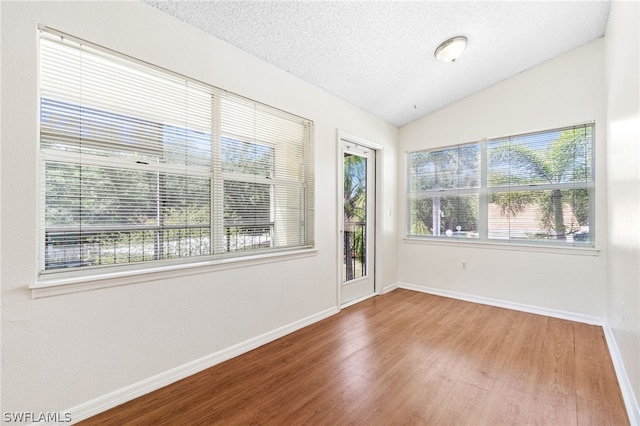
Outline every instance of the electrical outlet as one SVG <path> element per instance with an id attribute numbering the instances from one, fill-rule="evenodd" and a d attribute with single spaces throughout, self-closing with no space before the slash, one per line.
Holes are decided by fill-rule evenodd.
<path id="1" fill-rule="evenodd" d="M 468 265 L 466 261 L 462 261 L 461 264 L 461 270 L 466 271 L 468 269 Z"/>

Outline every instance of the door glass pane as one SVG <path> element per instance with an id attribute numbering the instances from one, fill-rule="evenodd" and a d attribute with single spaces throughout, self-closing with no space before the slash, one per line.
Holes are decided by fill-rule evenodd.
<path id="1" fill-rule="evenodd" d="M 343 192 L 344 202 L 344 249 L 343 282 L 347 282 L 367 275 L 367 232 L 367 158 L 345 152 L 344 157 L 344 188 Z"/>

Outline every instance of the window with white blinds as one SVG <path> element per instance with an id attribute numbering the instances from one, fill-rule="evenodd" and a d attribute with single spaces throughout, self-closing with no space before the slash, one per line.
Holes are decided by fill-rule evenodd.
<path id="1" fill-rule="evenodd" d="M 314 167 L 313 122 L 42 27 L 40 31 L 40 49 L 41 273 L 91 269 L 154 262 L 192 262 L 208 259 L 314 247 Z"/>
<path id="2" fill-rule="evenodd" d="M 594 246 L 594 185 L 593 156 L 594 124 L 586 124 L 437 149 L 409 152 L 407 159 L 407 209 L 408 213 L 407 236 L 463 240 L 483 240 L 524 243 L 549 243 L 563 245 Z"/>

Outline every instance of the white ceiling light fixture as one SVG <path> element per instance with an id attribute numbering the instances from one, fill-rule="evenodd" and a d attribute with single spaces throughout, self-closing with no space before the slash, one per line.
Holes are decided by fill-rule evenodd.
<path id="1" fill-rule="evenodd" d="M 435 57 L 438 61 L 445 62 L 454 62 L 461 56 L 464 51 L 467 44 L 468 39 L 463 36 L 458 36 L 449 39 L 440 44 L 434 53 Z"/>

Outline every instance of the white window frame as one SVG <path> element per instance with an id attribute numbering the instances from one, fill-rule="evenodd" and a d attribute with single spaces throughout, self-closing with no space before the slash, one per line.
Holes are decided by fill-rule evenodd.
<path id="1" fill-rule="evenodd" d="M 405 154 L 405 214 L 404 241 L 410 243 L 417 243 L 438 244 L 475 247 L 481 246 L 489 248 L 514 250 L 537 251 L 543 251 L 557 253 L 569 252 L 574 254 L 595 255 L 599 252 L 597 248 L 595 210 L 596 197 L 595 188 L 596 165 L 595 158 L 596 133 L 594 120 L 587 122 L 558 128 L 488 139 L 462 144 L 409 151 Z M 488 216 L 489 194 L 494 193 L 529 191 L 540 191 L 556 189 L 575 189 L 575 184 L 565 183 L 525 185 L 516 185 L 500 187 L 496 186 L 492 187 L 488 186 L 488 160 L 487 147 L 489 143 L 499 140 L 542 133 L 559 131 L 582 127 L 591 127 L 591 158 L 590 181 L 581 186 L 589 191 L 589 243 L 582 243 L 548 240 L 524 240 L 489 238 L 488 233 Z M 436 189 L 414 192 L 410 191 L 410 154 L 421 152 L 435 152 L 478 144 L 480 148 L 480 184 L 475 188 L 466 188 Z M 469 194 L 477 194 L 479 199 L 478 220 L 477 226 L 478 238 L 457 238 L 455 234 L 448 236 L 421 235 L 412 233 L 411 201 L 413 197 L 420 195 L 432 196 L 436 194 L 442 196 L 449 196 Z"/>
<path id="2" fill-rule="evenodd" d="M 34 284 L 30 286 L 36 295 L 44 296 L 82 289 L 118 285 L 119 279 L 126 276 L 126 283 L 141 282 L 161 276 L 169 276 L 202 272 L 255 264 L 309 255 L 315 252 L 314 205 L 314 126 L 312 121 L 273 108 L 198 81 L 110 50 L 40 25 L 39 30 L 42 37 L 59 37 L 90 48 L 121 60 L 125 59 L 137 67 L 142 66 L 209 89 L 211 93 L 213 117 L 210 131 L 212 139 L 212 163 L 210 171 L 193 172 L 197 175 L 211 179 L 211 221 L 209 226 L 211 235 L 211 254 L 197 257 L 181 257 L 177 259 L 144 261 L 93 267 L 74 267 L 47 271 L 45 264 L 45 205 L 44 166 L 47 162 L 56 161 L 67 164 L 77 164 L 113 167 L 138 171 L 165 173 L 179 173 L 182 169 L 181 165 L 161 164 L 140 164 L 127 159 L 98 156 L 83 153 L 80 160 L 78 154 L 41 147 L 38 161 L 40 165 L 39 208 L 39 262 L 38 273 Z M 244 140 L 232 134 L 226 135 L 220 130 L 220 100 L 221 96 L 233 101 L 234 98 L 257 105 L 262 111 L 273 111 L 276 116 L 289 117 L 303 127 L 303 163 L 300 183 L 274 176 L 261 177 L 240 173 L 223 172 L 220 157 L 220 138 L 224 137 L 272 148 L 277 156 L 278 145 L 258 140 Z M 303 194 L 303 208 L 300 214 L 300 234 L 303 242 L 282 247 L 273 247 L 243 251 L 226 252 L 218 246 L 223 246 L 223 198 L 222 191 L 225 179 L 268 184 L 273 188 L 295 184 Z M 270 216 L 275 220 L 275 202 L 272 195 Z M 277 143 L 285 148 L 287 141 Z"/>

